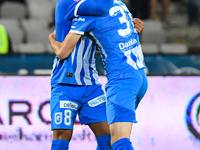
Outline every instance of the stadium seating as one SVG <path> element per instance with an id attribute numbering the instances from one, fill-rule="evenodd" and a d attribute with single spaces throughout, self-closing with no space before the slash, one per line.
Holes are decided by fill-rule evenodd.
<path id="1" fill-rule="evenodd" d="M 21 28 L 18 20 L 14 18 L 0 18 L 0 24 L 3 24 L 5 27 L 7 31 L 11 41 L 12 45 L 12 47 L 16 45 L 17 44 L 23 43 L 24 42 L 25 34 L 22 28 Z"/>
<path id="2" fill-rule="evenodd" d="M 42 43 L 47 46 L 45 46 L 45 50 L 40 51 L 51 54 L 54 53 L 49 45 L 48 37 L 49 33 L 51 33 L 53 29 L 49 29 L 48 26 L 53 19 L 54 8 L 57 0 L 26 0 L 26 5 L 22 3 L 19 3 L 11 1 L 6 1 L 0 5 L 0 10 L 1 14 L 0 23 L 5 25 L 10 35 L 11 41 L 14 48 L 14 52 L 17 52 L 18 47 L 17 44 L 26 43 Z M 187 53 L 184 46 L 177 45 L 173 43 L 172 38 L 168 40 L 168 37 L 171 37 L 172 32 L 168 32 L 164 28 L 162 22 L 157 20 L 143 20 L 145 24 L 145 27 L 141 41 L 144 54 L 157 54 L 161 53 L 165 54 L 169 53 L 174 54 L 178 53 L 181 54 Z M 174 14 L 177 12 L 175 5 L 173 5 L 170 10 Z M 128 4 L 128 1 L 124 0 L 124 2 Z M 165 45 L 170 43 L 171 45 Z M 170 49 L 165 47 L 170 47 Z M 29 16 L 29 18 L 26 17 Z M 178 36 L 173 36 L 176 37 Z M 169 51 L 172 50 L 174 51 Z"/>
<path id="3" fill-rule="evenodd" d="M 19 44 L 18 47 L 18 52 L 22 54 L 42 54 L 46 52 L 46 48 L 45 44 L 41 43 L 28 43 L 24 44 Z"/>
<path id="4" fill-rule="evenodd" d="M 163 26 L 161 22 L 160 21 L 152 20 L 146 20 L 145 22 L 144 20 L 145 28 L 143 32 L 143 35 L 141 39 L 142 43 L 152 43 L 154 44 L 167 43 L 167 36 L 166 32 L 163 28 Z"/>
<path id="5" fill-rule="evenodd" d="M 0 10 L 1 18 L 9 18 L 22 19 L 26 18 L 28 14 L 28 10 L 25 4 L 11 1 L 6 1 L 0 6 Z"/>
<path id="6" fill-rule="evenodd" d="M 149 43 L 146 43 L 142 44 L 142 50 L 144 54 L 159 54 L 160 52 L 157 44 Z"/>
<path id="7" fill-rule="evenodd" d="M 44 54 L 49 56 L 54 53 L 49 43 L 48 39 L 48 35 L 55 29 L 53 25 L 50 29 L 49 26 L 53 19 L 54 10 L 57 0 L 26 0 L 26 3 L 22 3 L 6 0 L 0 3 L 0 24 L 3 24 L 5 26 L 11 41 L 12 47 L 12 52 L 15 54 L 34 54 L 34 56 Z M 183 55 L 183 56 L 187 54 L 191 55 L 196 54 L 194 55 L 200 54 L 200 45 L 198 41 L 200 36 L 199 27 L 187 27 L 187 9 L 186 5 L 180 5 L 180 3 L 176 3 L 172 2 L 170 5 L 170 19 L 177 22 L 178 26 L 179 27 L 167 28 L 162 21 L 158 20 L 141 20 L 145 23 L 144 28 L 143 35 L 141 39 L 142 49 L 144 55 L 151 55 L 155 56 L 166 55 Z M 18 74 L 29 74 L 27 72 L 22 70 Z M 129 0 L 122 0 L 127 4 L 129 3 Z M 170 67 L 170 61 L 166 62 Z M 163 8 L 159 7 L 158 12 Z M 149 68 L 149 72 L 152 72 L 151 68 Z M 199 5 L 200 7 L 200 1 L 198 1 Z M 148 65 L 150 63 L 146 60 Z M 173 70 L 169 72 L 173 72 Z"/>
<path id="8" fill-rule="evenodd" d="M 48 36 L 50 32 L 43 21 L 44 20 L 34 19 L 30 19 L 26 20 L 22 20 L 21 25 L 22 23 L 22 26 L 26 33 L 26 41 L 27 43 L 31 43 L 40 42 L 45 44 L 49 43 L 48 38 Z"/>
<path id="9" fill-rule="evenodd" d="M 28 0 L 27 3 L 29 11 L 29 15 L 30 19 L 35 19 L 44 20 L 47 25 L 52 19 L 53 17 L 53 12 L 55 5 L 52 4 L 54 3 L 49 0 Z"/>
<path id="10" fill-rule="evenodd" d="M 188 47 L 186 45 L 182 44 L 175 44 L 171 43 L 169 44 L 161 44 L 160 46 L 160 50 L 161 54 L 170 54 L 181 55 L 189 53 L 188 52 Z"/>

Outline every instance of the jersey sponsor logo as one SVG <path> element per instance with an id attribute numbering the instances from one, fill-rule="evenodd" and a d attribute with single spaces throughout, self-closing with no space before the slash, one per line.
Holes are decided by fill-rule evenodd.
<path id="1" fill-rule="evenodd" d="M 94 107 L 103 103 L 106 102 L 106 96 L 104 95 L 102 95 L 89 101 L 88 102 L 88 103 L 90 107 Z"/>
<path id="2" fill-rule="evenodd" d="M 66 75 L 68 77 L 72 78 L 73 77 L 73 73 L 71 73 L 67 72 Z"/>
<path id="3" fill-rule="evenodd" d="M 78 106 L 78 104 L 70 101 L 60 101 L 60 108 L 67 108 L 77 110 Z"/>
<path id="4" fill-rule="evenodd" d="M 59 112 L 55 113 L 55 123 L 58 124 L 56 125 L 61 124 L 62 120 L 62 112 Z"/>
<path id="5" fill-rule="evenodd" d="M 122 49 L 122 51 L 128 49 L 130 48 L 128 47 L 130 47 L 137 43 L 137 40 L 135 39 L 131 39 L 131 40 L 125 43 L 119 43 L 119 47 L 121 51 Z"/>
<path id="6" fill-rule="evenodd" d="M 85 18 L 79 18 L 81 17 L 77 18 L 74 18 L 73 21 L 80 21 L 85 22 Z"/>

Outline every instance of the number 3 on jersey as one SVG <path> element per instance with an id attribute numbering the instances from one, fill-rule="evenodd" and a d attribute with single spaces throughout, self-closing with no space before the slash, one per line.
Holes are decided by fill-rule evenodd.
<path id="1" fill-rule="evenodd" d="M 131 23 L 127 20 L 126 15 L 124 11 L 124 9 L 119 6 L 114 6 L 116 7 L 112 7 L 109 12 L 110 16 L 115 16 L 119 13 L 123 14 L 121 15 L 123 16 L 119 17 L 119 20 L 121 24 L 126 23 L 127 28 L 126 29 L 122 29 L 118 30 L 119 35 L 123 37 L 127 37 L 125 36 L 130 35 L 131 31 L 130 24 Z"/>

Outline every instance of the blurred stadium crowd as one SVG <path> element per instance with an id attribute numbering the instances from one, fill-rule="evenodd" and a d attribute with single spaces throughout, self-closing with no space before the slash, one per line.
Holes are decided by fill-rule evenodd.
<path id="1" fill-rule="evenodd" d="M 141 39 L 142 47 L 145 57 L 149 74 L 180 74 L 184 72 L 179 69 L 182 67 L 187 74 L 200 74 L 200 68 L 195 66 L 200 66 L 200 43 L 199 44 L 200 38 L 200 0 L 170 0 L 168 8 L 168 15 L 166 19 L 162 17 L 162 0 L 160 0 L 156 6 L 156 15 L 152 15 L 152 0 L 122 0 L 127 6 L 133 15 L 143 20 L 145 24 L 143 35 Z M 57 0 L 0 0 L 0 23 L 5 29 L 8 35 L 9 42 L 8 43 L 8 51 L 0 52 L 0 54 L 8 54 L 6 55 L 0 55 L 0 74 L 20 73 L 22 69 L 27 70 L 26 66 L 22 65 L 22 62 L 32 67 L 38 65 L 44 67 L 39 67 L 39 69 L 43 69 L 50 70 L 53 60 L 54 54 L 49 44 L 48 36 L 54 29 L 54 9 Z M 160 64 L 160 58 L 164 59 L 164 64 L 173 68 L 172 71 L 160 69 L 162 67 L 155 65 L 163 64 L 163 60 Z M 101 60 L 97 51 L 97 53 L 97 68 L 102 75 L 103 73 L 102 65 L 98 63 Z M 39 64 L 33 62 L 28 64 L 20 60 L 27 59 L 27 61 L 31 61 L 36 60 Z M 26 71 L 21 74 L 31 74 L 34 72 Z M 42 62 L 38 60 L 44 58 L 46 62 Z M 3 63 L 7 62 L 7 68 Z M 1 37 L 2 32 L 0 32 L 0 41 L 2 36 Z M 180 59 L 177 66 L 177 59 Z M 153 71 L 156 67 L 158 71 Z M 31 57 L 26 55 L 34 55 Z M 13 69 L 15 65 L 17 69 Z M 51 72 L 43 72 L 48 74 Z M 48 62 L 48 65 L 43 64 Z M 174 64 L 176 68 L 174 71 Z M 0 25 L 0 31 L 2 29 Z M 188 71 L 188 67 L 191 71 Z"/>

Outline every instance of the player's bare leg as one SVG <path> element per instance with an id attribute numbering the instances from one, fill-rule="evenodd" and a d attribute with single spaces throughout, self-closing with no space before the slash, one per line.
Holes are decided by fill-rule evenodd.
<path id="1" fill-rule="evenodd" d="M 118 140 L 122 138 L 130 138 L 130 136 L 132 128 L 132 123 L 130 122 L 115 122 L 117 123 L 113 123 L 109 125 L 109 127 L 111 135 L 111 144 L 112 144 Z"/>
<path id="2" fill-rule="evenodd" d="M 130 136 L 132 128 L 132 122 L 117 122 L 110 124 L 109 127 L 111 135 L 111 143 L 113 150 L 126 149 L 133 150 L 132 144 L 131 144 L 130 140 Z"/>
<path id="3" fill-rule="evenodd" d="M 97 139 L 97 145 L 98 143 L 97 150 L 112 150 L 110 142 L 110 132 L 109 130 L 107 121 L 103 121 L 105 122 L 93 123 L 89 124 L 89 126 L 95 135 Z"/>
<path id="4" fill-rule="evenodd" d="M 69 141 L 71 140 L 73 130 L 67 129 L 65 130 L 61 129 L 63 130 L 60 129 L 58 130 L 53 130 L 53 140 L 57 140 L 61 139 Z"/>
<path id="5" fill-rule="evenodd" d="M 53 139 L 51 147 L 51 150 L 68 150 L 69 143 L 71 139 L 73 130 L 65 129 L 67 130 L 59 129 L 57 130 L 53 130 Z"/>

